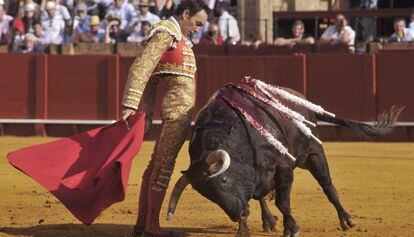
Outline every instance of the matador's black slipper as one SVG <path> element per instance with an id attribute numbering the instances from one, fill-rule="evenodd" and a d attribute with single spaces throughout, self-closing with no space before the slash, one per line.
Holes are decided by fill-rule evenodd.
<path id="1" fill-rule="evenodd" d="M 138 227 L 134 226 L 132 233 L 132 237 L 142 237 L 144 233 L 144 229 L 146 228 L 142 227 Z"/>

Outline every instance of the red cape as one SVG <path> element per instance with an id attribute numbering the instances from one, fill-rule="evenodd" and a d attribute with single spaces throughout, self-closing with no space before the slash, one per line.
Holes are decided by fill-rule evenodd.
<path id="1" fill-rule="evenodd" d="M 88 225 L 92 223 L 99 214 L 114 203 L 124 200 L 127 188 L 128 179 L 133 159 L 140 150 L 145 128 L 145 113 L 140 113 L 128 118 L 130 132 L 124 122 L 120 122 L 52 142 L 28 147 L 9 153 L 7 157 L 11 164 L 35 180 L 55 196 L 68 208 L 71 213 L 83 223 Z"/>

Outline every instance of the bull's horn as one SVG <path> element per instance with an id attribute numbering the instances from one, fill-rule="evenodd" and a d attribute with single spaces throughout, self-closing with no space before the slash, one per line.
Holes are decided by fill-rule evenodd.
<path id="1" fill-rule="evenodd" d="M 182 175 L 176 183 L 173 190 L 170 198 L 167 216 L 167 220 L 171 220 L 173 216 L 180 197 L 183 191 L 189 183 L 187 176 L 185 174 L 183 175 Z"/>
<path id="2" fill-rule="evenodd" d="M 210 179 L 218 176 L 222 174 L 229 168 L 231 162 L 230 155 L 225 151 L 220 149 L 211 153 L 206 159 L 206 163 L 211 167 L 216 164 L 219 160 L 222 160 L 222 164 L 223 163 L 220 169 L 221 170 L 219 170 L 208 177 Z"/>

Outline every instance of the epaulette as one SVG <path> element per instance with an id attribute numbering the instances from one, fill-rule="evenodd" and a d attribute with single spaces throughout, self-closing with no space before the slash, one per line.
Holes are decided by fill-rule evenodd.
<path id="1" fill-rule="evenodd" d="M 168 20 L 163 20 L 153 25 L 153 26 L 147 38 L 150 39 L 155 33 L 159 31 L 163 31 L 167 32 L 172 36 L 173 36 L 175 41 L 181 41 L 182 37 L 181 30 L 180 32 L 179 26 L 176 25 L 177 23 L 170 19 L 166 19 Z"/>

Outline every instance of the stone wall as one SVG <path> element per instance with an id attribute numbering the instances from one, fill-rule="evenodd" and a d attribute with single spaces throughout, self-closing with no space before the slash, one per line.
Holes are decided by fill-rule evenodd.
<path id="1" fill-rule="evenodd" d="M 308 11 L 323 10 L 327 10 L 328 8 L 328 0 L 272 0 L 273 8 L 274 11 Z"/>
<path id="2" fill-rule="evenodd" d="M 268 39 L 271 43 L 273 36 L 273 15 L 272 0 L 238 0 L 238 15 L 239 25 L 242 37 L 242 40 L 250 40 L 250 34 L 259 33 L 263 35 L 264 39 Z"/>

